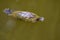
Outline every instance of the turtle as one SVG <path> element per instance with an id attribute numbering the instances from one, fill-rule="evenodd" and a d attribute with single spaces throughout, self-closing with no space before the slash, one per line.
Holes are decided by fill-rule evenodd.
<path id="1" fill-rule="evenodd" d="M 9 16 L 10 16 L 20 19 L 31 22 L 35 22 L 42 21 L 43 22 L 44 21 L 44 17 L 41 17 L 36 14 L 32 12 L 26 11 L 13 11 L 9 8 L 5 8 L 3 12 Z"/>

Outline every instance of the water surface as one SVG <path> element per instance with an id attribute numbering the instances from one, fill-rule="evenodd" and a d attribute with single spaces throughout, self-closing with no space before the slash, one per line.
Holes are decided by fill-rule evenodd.
<path id="1" fill-rule="evenodd" d="M 60 28 L 59 30 L 60 26 L 60 20 L 59 22 L 60 18 L 60 2 L 57 0 L 0 0 L 0 40 L 59 40 L 60 38 L 60 30 L 59 32 Z M 27 22 L 20 20 L 14 19 L 16 18 L 9 17 L 5 14 L 3 12 L 4 8 L 11 8 L 13 10 L 17 10 L 30 11 L 35 13 L 40 16 L 44 16 L 45 17 L 45 21 L 43 22 L 39 22 L 35 23 Z"/>

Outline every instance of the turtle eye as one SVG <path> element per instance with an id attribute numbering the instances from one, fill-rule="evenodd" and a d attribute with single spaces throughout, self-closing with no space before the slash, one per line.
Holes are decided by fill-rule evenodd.
<path id="1" fill-rule="evenodd" d="M 39 18 L 37 18 L 36 21 L 39 21 Z"/>
<path id="2" fill-rule="evenodd" d="M 12 10 L 8 9 L 10 8 L 6 8 L 2 11 L 7 14 L 11 14 Z"/>

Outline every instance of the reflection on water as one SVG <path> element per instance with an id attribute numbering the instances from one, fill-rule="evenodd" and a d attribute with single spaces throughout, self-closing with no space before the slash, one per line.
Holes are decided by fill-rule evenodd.
<path id="1" fill-rule="evenodd" d="M 11 30 L 13 27 L 14 29 L 15 24 L 16 26 L 16 21 L 15 21 L 11 19 L 6 22 L 6 27 Z"/>

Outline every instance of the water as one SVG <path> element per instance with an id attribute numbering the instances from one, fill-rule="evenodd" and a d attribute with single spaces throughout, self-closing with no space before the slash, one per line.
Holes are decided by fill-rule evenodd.
<path id="1" fill-rule="evenodd" d="M 59 15 L 60 11 L 60 2 L 57 0 L 7 0 L 3 1 L 5 0 L 0 0 L 0 40 L 59 40 L 60 38 L 60 30 L 59 32 L 60 28 L 59 30 L 60 26 L 60 20 L 59 22 L 60 18 L 60 13 Z M 30 11 L 35 13 L 40 16 L 44 16 L 45 17 L 45 21 L 43 22 L 32 23 L 30 22 L 26 22 L 22 20 L 18 20 L 14 18 L 10 17 L 9 17 L 5 14 L 3 12 L 4 8 L 11 8 L 13 10 L 17 10 Z"/>

